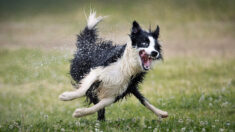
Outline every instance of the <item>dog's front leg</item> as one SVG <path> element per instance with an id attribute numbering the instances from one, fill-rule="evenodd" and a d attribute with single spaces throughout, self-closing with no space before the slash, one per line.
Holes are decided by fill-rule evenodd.
<path id="1" fill-rule="evenodd" d="M 137 90 L 139 89 L 136 89 L 132 91 L 132 92 L 137 99 L 146 107 L 153 112 L 158 116 L 162 118 L 164 118 L 168 117 L 168 113 L 159 109 L 155 107 L 147 101 L 147 99 Z"/>
<path id="2" fill-rule="evenodd" d="M 163 111 L 155 107 L 151 104 L 145 99 L 144 104 L 145 106 L 157 115 L 162 118 L 164 118 L 168 117 L 168 113 L 165 111 Z"/>
<path id="3" fill-rule="evenodd" d="M 80 117 L 92 114 L 98 111 L 111 104 L 115 101 L 115 98 L 105 98 L 103 99 L 93 106 L 88 108 L 80 108 L 76 109 L 74 113 L 73 114 L 74 117 Z"/>

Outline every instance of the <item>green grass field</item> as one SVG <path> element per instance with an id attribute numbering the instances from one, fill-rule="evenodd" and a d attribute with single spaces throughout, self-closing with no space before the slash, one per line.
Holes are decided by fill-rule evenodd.
<path id="1" fill-rule="evenodd" d="M 123 0 L 66 0 L 0 0 L 0 132 L 19 131 L 77 131 L 96 132 L 101 131 L 105 132 L 116 131 L 146 131 L 155 132 L 176 131 L 189 132 L 205 131 L 235 132 L 235 126 L 235 15 L 234 0 L 153 0 L 144 1 L 140 0 L 131 1 Z M 67 102 L 59 101 L 58 96 L 65 91 L 73 90 L 69 73 L 69 61 L 72 57 L 75 47 L 76 36 L 84 27 L 86 22 L 85 15 L 89 13 L 89 9 L 95 9 L 98 15 L 109 15 L 99 26 L 99 33 L 101 37 L 113 40 L 117 43 L 127 42 L 133 20 L 137 20 L 143 28 L 148 29 L 150 24 L 153 28 L 158 24 L 160 28 L 160 41 L 162 45 L 165 59 L 157 64 L 146 77 L 139 90 L 144 94 L 153 105 L 169 113 L 169 117 L 165 119 L 160 119 L 139 103 L 137 99 L 131 96 L 106 108 L 106 122 L 96 122 L 96 114 L 77 119 L 72 117 L 75 108 L 88 107 L 85 98 Z"/>
<path id="2" fill-rule="evenodd" d="M 191 131 L 204 131 L 234 130 L 235 126 L 234 121 L 235 117 L 234 110 L 235 96 L 234 98 L 235 86 L 235 66 L 235 58 L 229 59 L 216 58 L 210 59 L 179 57 L 167 59 L 163 62 L 158 64 L 147 76 L 145 81 L 141 86 L 141 90 L 146 97 L 156 106 L 169 112 L 169 118 L 160 120 L 151 112 L 142 106 L 134 97 L 130 97 L 107 108 L 107 122 L 96 122 L 96 114 L 78 119 L 72 118 L 72 114 L 75 109 L 79 107 L 88 107 L 84 102 L 84 98 L 68 102 L 62 102 L 58 100 L 58 95 L 64 91 L 73 89 L 70 83 L 70 78 L 68 74 L 69 68 L 69 60 L 73 55 L 57 52 L 47 52 L 39 50 L 23 49 L 17 50 L 1 50 L 0 53 L 0 78 L 1 84 L 0 91 L 0 110 L 1 108 L 0 119 L 0 131 L 50 131 L 59 130 L 71 131 L 75 130 L 94 131 L 124 131 L 128 130 L 137 131 L 166 131 L 179 130 Z"/>

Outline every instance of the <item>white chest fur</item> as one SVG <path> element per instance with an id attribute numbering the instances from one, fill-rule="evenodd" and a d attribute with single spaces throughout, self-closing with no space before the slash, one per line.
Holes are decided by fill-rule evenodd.
<path id="1" fill-rule="evenodd" d="M 116 96 L 123 94 L 126 90 L 129 84 L 132 75 L 133 76 L 137 74 L 138 73 L 142 71 L 141 66 L 139 60 L 139 56 L 137 51 L 130 46 L 132 45 L 127 45 L 126 49 L 124 52 L 123 56 L 116 62 L 106 67 L 99 67 L 96 69 L 95 70 L 99 71 L 98 80 L 102 81 L 101 82 L 97 92 L 98 96 L 99 99 Z"/>

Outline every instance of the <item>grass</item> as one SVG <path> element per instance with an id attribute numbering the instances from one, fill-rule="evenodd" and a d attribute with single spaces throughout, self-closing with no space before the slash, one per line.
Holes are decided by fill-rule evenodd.
<path id="1" fill-rule="evenodd" d="M 58 95 L 64 91 L 73 90 L 68 73 L 69 69 L 69 61 L 72 57 L 72 53 L 55 51 L 50 52 L 37 49 L 21 49 L 0 49 L 0 131 L 128 131 L 192 131 L 235 131 L 235 113 L 234 109 L 235 105 L 235 58 L 219 58 L 181 57 L 177 57 L 165 58 L 165 62 L 157 64 L 155 68 L 148 74 L 144 82 L 141 86 L 140 90 L 155 106 L 169 112 L 169 117 L 166 119 L 159 119 L 151 112 L 145 108 L 132 96 L 107 108 L 107 122 L 96 122 L 96 114 L 77 119 L 72 118 L 72 114 L 75 109 L 79 107 L 88 107 L 84 102 L 85 98 L 80 99 L 68 102 L 62 102 L 58 100 Z"/>
<path id="2" fill-rule="evenodd" d="M 222 131 L 234 132 L 235 128 L 235 65 L 234 39 L 235 31 L 234 0 L 164 0 L 150 0 L 146 1 L 140 0 L 131 1 L 121 0 L 117 1 L 113 0 L 66 0 L 0 0 L 0 132 L 5 131 L 123 131 Z M 77 107 L 88 107 L 84 98 L 69 102 L 62 102 L 58 100 L 58 95 L 65 91 L 73 90 L 69 73 L 69 61 L 72 57 L 76 34 L 83 28 L 86 22 L 84 12 L 89 13 L 90 8 L 95 9 L 99 15 L 110 15 L 105 21 L 99 25 L 99 30 L 102 37 L 113 40 L 118 43 L 127 42 L 132 20 L 137 20 L 143 28 L 147 29 L 151 23 L 153 29 L 157 24 L 161 27 L 160 40 L 163 47 L 165 61 L 157 65 L 147 76 L 139 90 L 156 106 L 169 112 L 169 117 L 165 119 L 159 119 L 150 111 L 145 108 L 132 96 L 107 108 L 107 122 L 96 122 L 96 114 L 77 119 L 71 117 L 73 112 Z"/>

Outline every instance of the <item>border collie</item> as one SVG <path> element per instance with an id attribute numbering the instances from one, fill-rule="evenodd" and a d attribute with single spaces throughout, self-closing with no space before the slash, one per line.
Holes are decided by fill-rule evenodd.
<path id="1" fill-rule="evenodd" d="M 75 87 L 77 88 L 75 91 L 65 92 L 60 95 L 59 99 L 63 101 L 69 101 L 84 96 L 86 96 L 89 101 L 94 104 L 92 107 L 86 108 L 77 108 L 73 114 L 74 117 L 80 117 L 92 114 L 98 111 L 98 120 L 105 120 L 105 107 L 110 105 L 125 97 L 127 95 L 132 94 L 146 107 L 160 117 L 164 118 L 168 116 L 168 113 L 157 108 L 150 104 L 144 96 L 138 91 L 138 84 L 142 82 L 145 75 L 152 66 L 153 61 L 162 59 L 161 47 L 158 41 L 159 33 L 159 27 L 158 25 L 154 31 L 146 31 L 141 28 L 139 24 L 135 21 L 133 23 L 130 36 L 131 42 L 123 45 L 113 45 L 112 41 L 105 41 L 100 38 L 98 38 L 96 26 L 104 17 L 101 16 L 97 17 L 95 12 L 91 12 L 88 18 L 87 25 L 83 31 L 77 37 L 77 50 L 71 62 L 70 73 L 75 82 Z"/>

